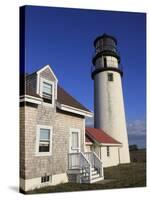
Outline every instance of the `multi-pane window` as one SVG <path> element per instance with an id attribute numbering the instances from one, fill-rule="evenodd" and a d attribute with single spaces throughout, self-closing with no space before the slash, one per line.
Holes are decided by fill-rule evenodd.
<path id="1" fill-rule="evenodd" d="M 44 176 L 42 177 L 41 178 L 41 183 L 47 182 L 51 182 L 52 180 L 52 176 Z"/>
<path id="2" fill-rule="evenodd" d="M 108 81 L 113 81 L 113 73 L 108 73 Z"/>
<path id="3" fill-rule="evenodd" d="M 47 103 L 51 103 L 52 105 L 52 91 L 53 87 L 52 89 L 52 84 L 45 82 L 43 82 L 43 86 L 42 93 L 43 97 Z"/>
<path id="4" fill-rule="evenodd" d="M 107 157 L 111 156 L 110 155 L 110 148 L 111 147 L 107 146 Z"/>
<path id="5" fill-rule="evenodd" d="M 52 155 L 52 139 L 53 127 L 44 125 L 37 125 L 37 130 L 36 145 L 36 156 L 48 156 Z"/>
<path id="6" fill-rule="evenodd" d="M 39 143 L 39 152 L 50 152 L 50 129 L 48 129 L 40 128 L 40 132 Z"/>

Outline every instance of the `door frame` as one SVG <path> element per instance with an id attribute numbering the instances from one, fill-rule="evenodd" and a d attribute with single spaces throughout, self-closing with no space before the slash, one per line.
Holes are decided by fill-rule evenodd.
<path id="1" fill-rule="evenodd" d="M 78 132 L 78 147 L 77 150 L 76 148 L 77 152 L 81 152 L 81 144 L 80 140 L 81 138 L 80 133 L 80 129 L 76 128 L 70 128 L 69 137 L 69 153 L 73 153 L 71 150 L 72 146 L 71 148 L 72 144 L 72 132 Z"/>

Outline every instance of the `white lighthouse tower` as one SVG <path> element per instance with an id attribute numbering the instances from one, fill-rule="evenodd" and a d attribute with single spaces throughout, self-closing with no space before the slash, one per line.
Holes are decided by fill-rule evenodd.
<path id="1" fill-rule="evenodd" d="M 99 128 L 105 131 L 109 135 L 123 144 L 119 151 L 120 157 L 120 163 L 129 163 L 130 161 L 128 142 L 126 123 L 123 97 L 121 77 L 123 76 L 123 72 L 120 66 L 120 57 L 116 48 L 117 44 L 117 40 L 113 37 L 106 34 L 104 34 L 96 38 L 94 42 L 95 49 L 95 55 L 93 58 L 93 64 L 94 66 L 92 72 L 92 78 L 94 81 L 94 127 Z"/>

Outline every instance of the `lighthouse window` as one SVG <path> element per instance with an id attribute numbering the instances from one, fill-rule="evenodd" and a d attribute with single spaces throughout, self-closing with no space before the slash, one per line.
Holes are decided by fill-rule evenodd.
<path id="1" fill-rule="evenodd" d="M 104 68 L 108 67 L 107 66 L 107 61 L 105 56 L 104 58 Z"/>
<path id="2" fill-rule="evenodd" d="M 117 69 L 118 65 L 118 62 L 116 58 L 112 56 L 107 56 L 107 66 L 110 67 L 116 67 Z"/>
<path id="3" fill-rule="evenodd" d="M 108 81 L 113 81 L 113 73 L 108 73 Z"/>

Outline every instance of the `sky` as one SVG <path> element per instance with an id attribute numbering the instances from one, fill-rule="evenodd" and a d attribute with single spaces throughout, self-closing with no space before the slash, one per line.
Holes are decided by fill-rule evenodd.
<path id="1" fill-rule="evenodd" d="M 26 72 L 31 73 L 48 64 L 50 65 L 58 79 L 60 85 L 84 105 L 91 110 L 94 111 L 93 87 L 93 83 L 91 76 L 92 57 L 94 52 L 93 42 L 96 37 L 105 33 L 116 37 L 121 58 L 121 64 L 123 68 L 124 74 L 122 81 L 128 132 L 130 144 L 137 144 L 141 147 L 145 147 L 146 121 L 146 15 L 143 13 L 119 12 L 79 9 L 55 8 L 49 7 L 27 6 L 26 9 L 25 47 L 26 51 L 25 62 Z M 92 125 L 93 119 L 87 119 L 87 125 Z"/>

